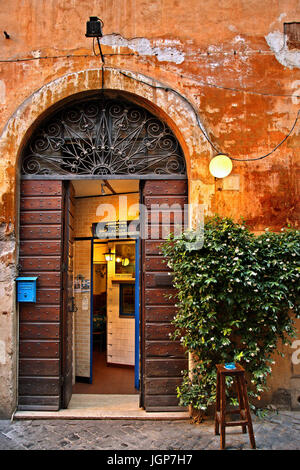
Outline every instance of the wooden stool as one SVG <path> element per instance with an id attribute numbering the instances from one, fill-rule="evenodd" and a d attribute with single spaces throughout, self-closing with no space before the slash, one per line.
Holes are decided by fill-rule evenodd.
<path id="1" fill-rule="evenodd" d="M 220 448 L 225 450 L 225 428 L 231 426 L 242 426 L 243 433 L 247 432 L 246 427 L 248 426 L 249 437 L 252 449 L 256 448 L 254 435 L 248 400 L 247 389 L 245 379 L 245 369 L 237 363 L 235 369 L 226 369 L 224 365 L 220 364 L 217 367 L 217 387 L 216 402 L 215 425 L 215 434 L 220 435 L 219 426 L 221 427 Z M 226 376 L 232 376 L 235 380 L 239 404 L 239 409 L 226 412 L 226 394 L 225 392 L 226 384 L 225 380 Z M 226 415 L 235 413 L 239 413 L 241 418 L 239 421 L 226 421 Z"/>

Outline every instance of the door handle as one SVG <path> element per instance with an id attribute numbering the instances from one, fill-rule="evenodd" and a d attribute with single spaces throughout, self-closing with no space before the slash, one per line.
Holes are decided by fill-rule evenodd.
<path id="1" fill-rule="evenodd" d="M 69 305 L 69 312 L 77 312 L 78 310 L 78 309 L 75 304 L 75 298 L 73 297 L 71 297 L 70 300 L 71 305 Z"/>

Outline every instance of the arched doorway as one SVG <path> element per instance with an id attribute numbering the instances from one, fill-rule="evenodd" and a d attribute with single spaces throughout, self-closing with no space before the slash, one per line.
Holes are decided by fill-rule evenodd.
<path id="1" fill-rule="evenodd" d="M 187 188 L 185 160 L 180 144 L 168 125 L 145 108 L 131 101 L 124 94 L 107 91 L 74 101 L 56 109 L 35 131 L 24 149 L 21 161 L 22 182 L 21 187 L 20 256 L 21 276 L 38 276 L 37 302 L 33 304 L 20 303 L 19 409 L 54 410 L 67 406 L 71 396 L 74 377 L 74 363 L 72 326 L 74 313 L 74 265 L 73 261 L 74 217 L 74 186 L 80 181 L 94 181 L 108 188 L 123 181 L 138 183 L 139 193 L 138 203 L 143 205 L 140 211 L 138 239 L 135 262 L 139 269 L 135 273 L 135 301 L 135 369 L 140 385 L 141 405 L 148 411 L 177 409 L 176 387 L 180 380 L 180 372 L 185 366 L 186 360 L 180 345 L 170 341 L 171 321 L 175 312 L 175 301 L 170 302 L 165 296 L 172 291 L 167 265 L 163 261 L 160 249 L 167 232 L 163 222 L 165 214 L 171 231 L 180 218 L 184 223 L 184 210 L 187 203 Z M 89 312 L 93 303 L 92 294 L 89 299 L 81 302 Z M 111 243 L 120 237 L 120 226 L 115 227 L 114 237 L 107 239 Z M 100 235 L 93 232 L 89 237 L 77 237 L 91 240 L 90 247 Z M 91 285 L 87 282 L 84 287 L 92 292 Z M 108 222 L 130 222 L 118 219 Z"/>

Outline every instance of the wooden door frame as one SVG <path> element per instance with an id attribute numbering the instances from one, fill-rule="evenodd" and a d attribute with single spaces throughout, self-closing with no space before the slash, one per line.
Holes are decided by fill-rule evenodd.
<path id="1" fill-rule="evenodd" d="M 151 218 L 146 211 L 148 221 L 144 224 L 140 221 L 143 230 L 147 230 L 147 234 L 142 234 L 142 305 L 141 309 L 142 321 L 142 385 L 141 406 L 148 411 L 183 411 L 176 398 L 175 381 L 178 385 L 181 378 L 180 370 L 187 368 L 188 364 L 187 358 L 179 342 L 174 343 L 165 337 L 171 329 L 171 319 L 174 315 L 175 302 L 166 303 L 164 299 L 167 292 L 163 292 L 164 289 L 173 290 L 170 277 L 161 271 L 166 271 L 152 262 L 158 257 L 164 259 L 159 248 L 155 245 L 164 241 L 163 231 L 159 232 L 158 238 L 153 240 L 147 238 L 151 230 Z M 155 204 L 160 204 L 159 199 L 163 204 L 169 199 L 171 211 L 178 210 L 182 213 L 182 220 L 186 221 L 185 216 L 187 208 L 189 191 L 188 179 L 174 183 L 174 189 L 163 177 L 158 181 L 153 181 L 150 177 L 145 183 L 141 189 L 142 194 L 141 201 L 147 208 L 151 207 L 151 201 L 152 197 Z M 153 326 L 163 322 L 167 328 L 161 336 L 157 331 Z M 174 203 L 180 205 L 181 209 L 172 209 Z M 158 309 L 164 319 L 161 320 L 157 313 Z M 161 352 L 159 343 L 164 343 Z M 162 220 L 159 224 L 162 230 L 163 224 Z M 175 218 L 171 224 L 175 227 Z"/>
<path id="2" fill-rule="evenodd" d="M 139 294 L 140 307 L 139 326 L 140 340 L 139 338 L 140 356 L 140 386 L 139 390 L 140 406 L 144 408 L 144 383 L 143 383 L 145 355 L 145 321 L 143 308 L 144 302 L 145 291 L 144 272 L 142 264 L 140 267 L 139 286 L 140 287 Z M 142 203 L 141 195 L 142 193 L 142 187 L 147 180 L 180 180 L 184 179 L 188 182 L 188 178 L 180 175 L 177 178 L 175 174 L 172 178 L 164 178 L 162 174 L 159 179 L 156 175 L 156 177 L 148 176 L 133 175 L 131 178 L 121 177 L 116 178 L 114 175 L 106 175 L 105 178 L 109 180 L 135 179 L 140 181 L 140 203 Z M 66 345 L 66 341 L 64 340 L 66 332 L 66 328 L 65 324 L 66 318 L 65 312 L 66 306 L 66 301 L 62 295 L 61 327 L 61 332 L 60 336 L 61 342 L 61 378 L 65 370 L 65 358 L 66 354 L 65 349 Z M 26 180 L 49 180 L 48 176 L 42 177 L 23 178 Z M 143 255 L 143 244 L 139 243 L 140 264 L 142 263 Z M 73 181 L 70 179 L 58 177 L 54 178 L 64 184 L 66 181 Z M 84 180 L 95 179 L 82 175 L 79 179 Z M 62 407 L 63 405 L 63 393 L 61 390 L 61 396 L 60 401 Z M 63 285 L 63 279 L 65 278 L 64 273 L 62 273 L 61 288 Z M 88 238 L 92 240 L 93 236 Z M 100 180 L 102 178 L 96 177 Z M 91 264 L 91 270 L 92 268 L 92 262 Z M 92 288 L 91 290 L 91 296 L 92 294 Z M 91 315 L 92 313 L 92 307 L 91 309 Z"/>
<path id="3" fill-rule="evenodd" d="M 68 357 L 70 346 L 69 342 L 71 341 L 71 351 L 73 347 L 73 337 L 69 338 L 68 325 L 69 317 L 68 313 L 73 316 L 73 309 L 71 312 L 70 300 L 73 306 L 73 300 L 70 299 L 69 291 L 69 270 L 70 242 L 73 246 L 74 239 L 70 240 L 70 233 L 71 229 L 70 224 L 70 207 L 72 203 L 72 197 L 71 192 L 72 186 L 70 181 L 63 183 L 64 194 L 63 195 L 63 215 L 62 246 L 62 265 L 61 288 L 61 310 L 60 314 L 61 318 L 61 355 L 60 359 L 61 365 L 61 391 L 60 404 L 61 408 L 67 408 L 72 395 L 72 379 L 73 357 L 71 360 L 70 370 L 68 370 Z M 74 255 L 72 246 L 72 257 Z M 72 290 L 73 288 L 73 280 L 72 282 Z"/>
<path id="4" fill-rule="evenodd" d="M 136 248 L 136 253 L 139 252 L 139 274 L 138 278 L 139 290 L 138 296 L 139 306 L 139 316 L 138 321 L 135 314 L 135 330 L 138 322 L 139 334 L 139 346 L 138 353 L 139 359 L 137 359 L 137 355 L 135 352 L 135 366 L 137 361 L 139 362 L 139 377 L 137 382 L 136 371 L 135 372 L 135 386 L 138 382 L 139 390 L 139 406 L 145 409 L 145 383 L 144 376 L 146 355 L 145 352 L 146 343 L 145 338 L 145 314 L 144 310 L 145 304 L 145 271 L 143 268 L 143 254 L 144 245 L 141 241 L 141 237 L 139 237 L 139 242 L 133 238 L 130 240 L 135 240 Z M 93 249 L 95 237 L 77 237 L 73 240 L 91 240 L 91 288 L 90 313 L 91 317 L 90 338 L 90 384 L 92 380 L 92 366 L 93 344 L 93 327 L 92 323 L 93 313 Z M 147 181 L 158 180 L 172 181 L 176 180 L 180 181 L 185 180 L 187 185 L 187 190 L 186 195 L 188 199 L 189 191 L 189 182 L 187 177 L 183 178 L 182 176 L 170 178 L 157 177 L 153 178 L 149 177 L 138 178 L 137 174 L 134 179 L 139 179 L 139 204 L 143 203 L 143 188 Z M 125 178 L 117 178 L 107 175 L 106 179 L 120 180 Z M 114 239 L 112 240 L 108 240 L 102 243 L 106 243 L 109 241 L 120 241 L 120 239 Z M 89 180 L 90 178 L 79 177 L 82 180 Z M 135 347 L 137 343 L 137 338 L 135 334 Z M 137 303 L 137 296 L 135 300 Z"/>

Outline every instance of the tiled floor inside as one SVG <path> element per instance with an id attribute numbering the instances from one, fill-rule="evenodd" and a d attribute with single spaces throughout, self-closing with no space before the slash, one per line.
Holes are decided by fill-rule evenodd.
<path id="1" fill-rule="evenodd" d="M 93 384 L 81 383 L 76 383 L 73 387 L 73 394 L 104 394 L 123 395 L 121 394 L 130 395 L 138 395 L 138 391 L 134 388 L 134 367 L 129 367 L 107 366 L 105 352 L 94 351 L 93 356 Z"/>
<path id="2" fill-rule="evenodd" d="M 106 410 L 113 411 L 126 412 L 139 410 L 139 395 L 133 395 L 95 394 L 73 394 L 70 402 L 68 408 L 70 410 L 77 410 L 84 409 L 89 410 L 108 411 Z"/>

